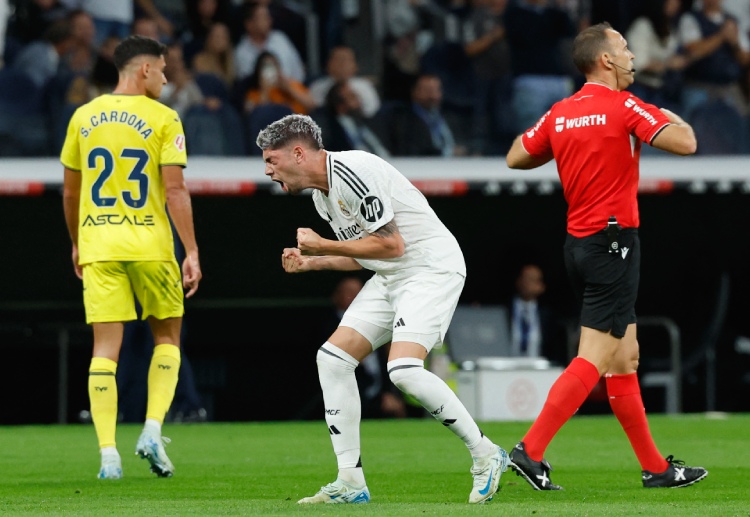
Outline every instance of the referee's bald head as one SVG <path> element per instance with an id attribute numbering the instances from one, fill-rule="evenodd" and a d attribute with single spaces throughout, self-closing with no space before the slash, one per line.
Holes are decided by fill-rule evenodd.
<path id="1" fill-rule="evenodd" d="M 607 30 L 612 30 L 612 26 L 607 22 L 603 22 L 587 28 L 580 32 L 574 40 L 572 48 L 572 55 L 574 63 L 580 72 L 585 75 L 591 72 L 595 69 L 596 63 L 599 57 L 603 52 L 612 50 L 607 34 Z"/>

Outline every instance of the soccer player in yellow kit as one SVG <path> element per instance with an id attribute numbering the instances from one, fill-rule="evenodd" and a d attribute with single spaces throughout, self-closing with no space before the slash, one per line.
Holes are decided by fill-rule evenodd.
<path id="1" fill-rule="evenodd" d="M 72 258 L 76 275 L 83 280 L 83 296 L 87 322 L 93 326 L 94 343 L 88 386 L 92 414 L 101 452 L 100 479 L 118 479 L 122 477 L 121 461 L 115 441 L 118 400 L 115 376 L 123 335 L 123 322 L 136 319 L 134 295 L 143 307 L 143 318 L 148 320 L 154 337 L 155 347 L 148 375 L 148 401 L 145 425 L 136 446 L 136 454 L 148 460 L 152 471 L 161 477 L 171 477 L 175 469 L 164 450 L 161 427 L 174 396 L 180 362 L 180 329 L 184 311 L 183 296 L 191 297 L 196 291 L 202 276 L 194 230 L 190 197 L 182 174 L 187 160 L 183 127 L 176 112 L 157 101 L 166 80 L 164 75 L 166 46 L 150 38 L 131 36 L 120 43 L 113 54 L 120 81 L 112 94 L 103 95 L 80 107 L 71 118 L 61 156 L 64 172 L 64 213 L 72 244 Z M 166 209 L 186 250 L 181 272 L 174 255 L 173 238 Z"/>

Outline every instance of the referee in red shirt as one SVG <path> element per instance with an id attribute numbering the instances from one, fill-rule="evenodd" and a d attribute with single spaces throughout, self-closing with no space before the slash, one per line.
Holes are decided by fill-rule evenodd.
<path id="1" fill-rule="evenodd" d="M 702 480 L 708 473 L 705 468 L 688 466 L 670 456 L 665 459 L 659 452 L 650 433 L 636 372 L 639 358 L 634 305 L 637 297 L 640 264 L 639 219 L 637 199 L 641 142 L 677 155 L 694 154 L 697 145 L 693 129 L 676 114 L 646 103 L 624 90 L 634 82 L 633 56 L 624 38 L 607 23 L 601 23 L 580 32 L 573 43 L 573 60 L 587 81 L 577 93 L 557 103 L 531 128 L 516 138 L 506 157 L 508 166 L 515 169 L 532 169 L 555 159 L 568 206 L 566 239 L 564 250 L 566 268 L 574 290 L 582 304 L 580 319 L 581 331 L 578 354 L 553 385 L 540 414 L 527 433 L 511 452 L 511 467 L 537 490 L 560 490 L 549 478 L 550 465 L 542 456 L 556 433 L 583 403 L 601 376 L 605 376 L 611 408 L 627 435 L 642 468 L 643 487 L 684 487 Z"/>

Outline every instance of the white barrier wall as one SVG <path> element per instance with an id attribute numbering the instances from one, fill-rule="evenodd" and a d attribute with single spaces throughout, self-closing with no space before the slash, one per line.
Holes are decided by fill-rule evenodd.
<path id="1" fill-rule="evenodd" d="M 390 162 L 429 195 L 460 195 L 469 190 L 479 190 L 488 195 L 503 193 L 524 194 L 530 189 L 543 194 L 559 187 L 554 161 L 534 170 L 526 171 L 511 170 L 506 166 L 504 157 L 479 158 L 395 158 Z M 713 190 L 723 192 L 735 190 L 750 194 L 750 158 L 743 156 L 701 156 L 679 157 L 666 155 L 662 157 L 649 156 L 641 158 L 641 192 L 668 192 L 674 189 L 685 189 L 697 193 Z M 265 177 L 262 158 L 190 157 L 186 171 L 186 177 L 192 192 L 197 194 L 250 195 L 259 190 L 269 190 L 273 193 L 281 193 L 277 186 Z M 0 160 L 0 194 L 32 195 L 48 188 L 54 188 L 62 182 L 62 164 L 55 158 L 34 159 L 8 158 Z"/>

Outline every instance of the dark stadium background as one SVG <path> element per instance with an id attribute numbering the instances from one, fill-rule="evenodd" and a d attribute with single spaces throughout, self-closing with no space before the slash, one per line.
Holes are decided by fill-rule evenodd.
<path id="1" fill-rule="evenodd" d="M 328 306 L 328 296 L 340 272 L 285 275 L 278 261 L 282 247 L 293 245 L 297 226 L 310 226 L 328 237 L 331 231 L 316 214 L 309 196 L 287 197 L 262 192 L 246 197 L 194 196 L 195 218 L 205 276 L 198 295 L 186 303 L 188 332 L 184 345 L 214 421 L 309 419 L 322 416 L 314 357 L 321 340 L 320 322 Z M 742 191 L 692 193 L 682 188 L 670 193 L 641 195 L 642 282 L 637 306 L 638 314 L 673 318 L 681 330 L 683 362 L 683 411 L 750 411 L 750 399 L 736 395 L 748 392 L 750 356 L 733 350 L 737 335 L 750 336 L 750 276 L 748 272 L 750 204 Z M 73 274 L 60 194 L 53 190 L 39 197 L 0 197 L 2 286 L 0 290 L 0 325 L 3 329 L 0 424 L 75 422 L 79 411 L 88 407 L 86 381 L 91 339 L 84 322 L 79 282 Z M 465 253 L 469 274 L 461 302 L 499 303 L 510 293 L 514 269 L 524 260 L 538 260 L 546 272 L 549 302 L 562 314 L 572 318 L 576 313 L 562 265 L 565 203 L 559 190 L 549 195 L 534 194 L 485 196 L 475 191 L 460 197 L 429 197 L 432 206 L 457 237 Z M 67 392 L 59 393 L 59 323 L 70 328 L 66 358 Z M 640 349 L 645 363 L 651 352 L 664 354 L 663 338 L 643 332 Z M 644 389 L 645 402 L 651 412 L 664 411 L 664 396 L 660 389 Z M 715 345 L 716 367 L 706 367 L 706 348 Z M 728 301 L 725 313 L 720 302 L 722 292 Z M 581 411 L 598 409 L 589 402 Z"/>

